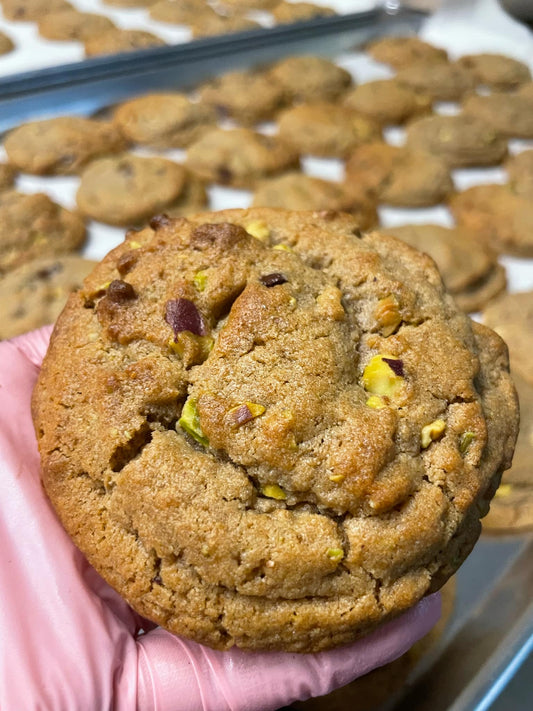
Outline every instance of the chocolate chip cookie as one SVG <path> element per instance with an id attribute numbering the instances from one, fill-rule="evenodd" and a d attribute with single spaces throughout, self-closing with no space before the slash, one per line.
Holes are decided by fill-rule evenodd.
<path id="1" fill-rule="evenodd" d="M 377 226 L 378 220 L 375 201 L 356 186 L 350 186 L 313 177 L 297 172 L 290 172 L 283 175 L 261 182 L 254 194 L 253 205 L 257 207 L 274 207 L 295 210 L 340 211 L 351 213 L 356 218 L 361 229 L 367 230 Z"/>
<path id="2" fill-rule="evenodd" d="M 64 306 L 69 294 L 82 286 L 83 279 L 94 267 L 97 263 L 75 255 L 67 255 L 59 257 L 43 258 L 33 260 L 11 271 L 0 279 L 0 308 L 2 312 L 2 319 L 0 323 L 0 339 L 11 338 L 34 329 L 54 322 Z"/>
<path id="3" fill-rule="evenodd" d="M 48 13 L 42 16 L 38 23 L 39 34 L 46 39 L 73 41 L 77 40 L 84 41 L 90 37 L 106 31 L 115 28 L 114 24 L 109 18 L 99 14 L 82 12 L 72 9 L 68 9 Z"/>
<path id="4" fill-rule="evenodd" d="M 257 22 L 247 17 L 239 15 L 220 15 L 216 13 L 201 13 L 191 21 L 191 29 L 193 37 L 204 37 L 242 32 L 261 29 L 261 25 Z"/>
<path id="5" fill-rule="evenodd" d="M 192 102 L 186 95 L 176 92 L 168 93 L 147 94 L 121 104 L 114 112 L 113 121 L 121 133 L 127 140 L 156 148 L 184 148 L 197 139 L 216 124 L 216 114 L 213 109 L 199 102 Z"/>
<path id="6" fill-rule="evenodd" d="M 11 38 L 2 32 L 0 32 L 0 55 L 6 54 L 12 51 L 16 47 L 11 39 Z"/>
<path id="7" fill-rule="evenodd" d="M 274 18 L 278 23 L 288 23 L 308 20 L 313 18 L 333 16 L 337 14 L 333 8 L 322 6 L 307 2 L 280 2 L 271 11 Z"/>
<path id="8" fill-rule="evenodd" d="M 509 158 L 505 165 L 508 174 L 510 187 L 514 193 L 533 200 L 533 148 L 514 155 Z"/>
<path id="9" fill-rule="evenodd" d="M 73 8 L 71 4 L 65 0 L 2 0 L 2 12 L 5 19 L 15 21 L 30 21 L 37 22 L 48 13 L 68 9 L 72 10 Z"/>
<path id="10" fill-rule="evenodd" d="M 317 102 L 297 105 L 282 112 L 278 118 L 279 138 L 300 154 L 328 157 L 345 157 L 359 145 L 379 139 L 382 133 L 379 125 L 350 108 L 331 102 Z"/>
<path id="11" fill-rule="evenodd" d="M 166 43 L 159 37 L 149 32 L 138 30 L 118 29 L 108 30 L 100 34 L 89 37 L 84 43 L 85 53 L 87 57 L 136 51 L 152 47 L 165 46 Z"/>
<path id="12" fill-rule="evenodd" d="M 509 187 L 504 185 L 478 185 L 454 195 L 450 200 L 449 207 L 458 224 L 476 233 L 479 239 L 499 253 L 528 257 L 533 255 L 533 205 L 527 197 L 513 193 Z"/>
<path id="13" fill-rule="evenodd" d="M 482 309 L 506 287 L 506 269 L 498 263 L 495 254 L 465 229 L 457 228 L 451 229 L 431 224 L 413 224 L 383 229 L 387 234 L 391 234 L 415 248 L 428 254 L 436 263 L 447 289 L 453 296 L 459 307 L 466 312 L 474 312 Z"/>
<path id="14" fill-rule="evenodd" d="M 435 115 L 418 119 L 408 126 L 406 144 L 408 148 L 423 150 L 440 157 L 451 167 L 456 168 L 461 167 L 495 165 L 499 164 L 507 155 L 507 143 L 505 139 L 498 135 L 494 129 L 484 121 L 474 116 L 466 115 L 447 116 L 443 115 Z"/>
<path id="15" fill-rule="evenodd" d="M 224 129 L 218 128 L 210 131 L 191 146 L 187 153 L 186 163 L 190 170 L 205 180 L 220 184 L 251 189 L 259 180 L 299 166 L 299 159 L 296 152 L 275 137 L 262 135 L 249 129 Z"/>
<path id="16" fill-rule="evenodd" d="M 13 166 L 7 163 L 0 163 L 0 191 L 5 190 L 13 186 L 15 180 L 16 172 Z"/>
<path id="17" fill-rule="evenodd" d="M 347 71 L 325 58 L 317 56 L 294 56 L 281 60 L 271 68 L 270 73 L 274 80 L 280 84 L 285 90 L 289 99 L 293 101 L 316 101 L 320 100 L 327 101 L 333 100 L 340 96 L 353 82 L 351 74 Z"/>
<path id="18" fill-rule="evenodd" d="M 81 175 L 81 181 L 76 197 L 78 206 L 81 212 L 88 217 L 112 225 L 134 225 L 170 206 L 179 198 L 185 183 L 185 171 L 181 166 L 167 159 L 156 157 L 142 157 L 131 154 L 104 158 L 92 162 Z"/>
<path id="19" fill-rule="evenodd" d="M 80 216 L 61 207 L 44 194 L 25 194 L 10 190 L 0 193 L 0 275 L 36 258 L 55 256 L 73 251 L 82 245 L 85 239 L 85 225 Z"/>
<path id="20" fill-rule="evenodd" d="M 483 120 L 489 125 L 500 135 L 505 137 L 528 138 L 533 138 L 533 100 L 516 94 L 504 93 L 495 93 L 486 96 L 476 95 L 468 97 L 462 106 L 465 114 L 475 116 Z"/>
<path id="21" fill-rule="evenodd" d="M 127 143 L 113 123 L 71 116 L 67 116 L 32 122 L 20 126 L 9 133 L 5 141 L 4 146 L 10 162 L 21 171 L 40 175 L 49 174 L 76 174 L 92 159 L 103 155 L 123 151 Z"/>
<path id="22" fill-rule="evenodd" d="M 427 65 L 438 62 L 446 62 L 448 57 L 446 51 L 421 40 L 417 37 L 384 37 L 372 42 L 366 47 L 366 51 L 377 61 L 390 65 L 398 70 L 418 62 L 425 62 Z"/>
<path id="23" fill-rule="evenodd" d="M 271 120 L 286 103 L 286 94 L 283 87 L 263 72 L 255 71 L 238 71 L 224 74 L 212 80 L 200 89 L 200 101 L 218 112 L 222 119 L 229 117 L 244 125 L 252 125 L 261 121 Z"/>
<path id="24" fill-rule="evenodd" d="M 155 20 L 169 23 L 186 25 L 191 23 L 200 15 L 206 14 L 210 15 L 215 13 L 205 0 L 158 0 L 149 8 L 150 17 Z"/>
<path id="25" fill-rule="evenodd" d="M 496 90 L 506 90 L 513 89 L 527 82 L 531 81 L 531 74 L 527 65 L 508 56 L 497 54 L 483 53 L 485 54 L 467 55 L 460 58 L 458 63 L 472 73 L 478 83 L 489 87 Z"/>
<path id="26" fill-rule="evenodd" d="M 93 566 L 142 614 L 172 631 L 216 648 L 242 647 L 308 652 L 345 644 L 401 612 L 445 582 L 471 550 L 503 469 L 509 466 L 517 430 L 517 406 L 503 341 L 488 328 L 471 322 L 451 301 L 431 260 L 394 238 L 360 231 L 355 219 L 343 213 L 292 212 L 259 208 L 196 215 L 191 220 L 154 218 L 149 229 L 132 234 L 107 256 L 68 303 L 55 328 L 34 395 L 33 408 L 45 488 L 64 525 Z"/>
<path id="27" fill-rule="evenodd" d="M 438 204 L 447 198 L 453 190 L 453 184 L 449 169 L 444 161 L 437 157 L 423 152 L 390 145 L 380 142 L 374 142 L 361 146 L 352 152 L 346 163 L 345 172 L 347 185 L 358 186 L 379 202 L 397 206 L 420 207 Z"/>
<path id="28" fill-rule="evenodd" d="M 346 92 L 343 98 L 343 104 L 383 126 L 402 124 L 411 118 L 425 114 L 431 113 L 431 106 L 432 102 L 429 96 L 402 85 L 395 79 L 373 81 L 360 85 Z"/>
<path id="29" fill-rule="evenodd" d="M 398 72 L 396 79 L 400 84 L 408 87 L 417 92 L 422 92 L 429 96 L 433 101 L 458 101 L 467 94 L 473 92 L 477 82 L 471 72 L 458 63 L 438 62 L 428 64 L 424 62 L 418 62 L 409 65 Z"/>

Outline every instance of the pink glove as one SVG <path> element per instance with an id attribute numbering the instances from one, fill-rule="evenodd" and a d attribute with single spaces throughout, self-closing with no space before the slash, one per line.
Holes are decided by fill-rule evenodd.
<path id="1" fill-rule="evenodd" d="M 64 532 L 41 488 L 39 477 L 39 460 L 30 412 L 30 397 L 51 330 L 47 328 L 0 345 L 0 472 L 2 493 L 0 503 L 0 708 L 7 710 L 49 709 L 55 711 L 201 711 L 258 711 L 278 708 L 295 700 L 322 694 L 398 657 L 435 624 L 440 612 L 440 596 L 428 597 L 412 610 L 359 642 L 337 650 L 310 655 L 276 653 L 216 652 L 144 623 L 147 634 L 136 636 L 143 621 L 92 569 Z"/>

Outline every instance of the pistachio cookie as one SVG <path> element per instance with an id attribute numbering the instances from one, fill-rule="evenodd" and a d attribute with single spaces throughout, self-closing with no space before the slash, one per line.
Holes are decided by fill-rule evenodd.
<path id="1" fill-rule="evenodd" d="M 85 53 L 87 57 L 136 51 L 152 47 L 165 46 L 166 44 L 162 39 L 152 33 L 141 30 L 130 29 L 130 30 L 115 28 L 90 37 L 84 42 Z"/>
<path id="2" fill-rule="evenodd" d="M 169 160 L 158 157 L 142 157 L 131 154 L 99 159 L 92 162 L 82 174 L 76 198 L 80 211 L 88 217 L 111 225 L 135 225 L 174 203 L 181 195 L 184 186 L 186 175 L 183 167 Z"/>
<path id="3" fill-rule="evenodd" d="M 435 115 L 418 119 L 408 126 L 406 144 L 408 148 L 423 150 L 441 157 L 450 167 L 457 168 L 461 167 L 495 165 L 499 164 L 507 155 L 507 141 L 503 138 L 486 122 L 474 116 L 466 115 L 447 116 L 443 115 Z"/>
<path id="4" fill-rule="evenodd" d="M 336 211 L 348 212 L 354 216 L 362 230 L 367 230 L 377 226 L 378 218 L 375 201 L 370 198 L 364 191 L 344 184 L 324 180 L 298 172 L 290 172 L 261 182 L 254 194 L 253 205 L 259 207 L 275 207 L 296 210 Z"/>
<path id="5" fill-rule="evenodd" d="M 43 193 L 25 194 L 10 190 L 0 193 L 0 274 L 15 268 L 36 258 L 54 256 L 71 252 L 80 247 L 85 240 L 86 232 L 84 223 L 80 216 L 61 207 Z"/>
<path id="6" fill-rule="evenodd" d="M 263 208 L 199 214 L 187 219 L 153 218 L 150 228 L 132 234 L 99 265 L 68 303 L 56 326 L 34 395 L 33 409 L 42 462 L 44 486 L 65 527 L 95 567 L 140 613 L 174 632 L 211 646 L 311 652 L 350 642 L 440 588 L 470 552 L 502 471 L 510 465 L 517 427 L 517 406 L 503 341 L 488 328 L 471 322 L 446 294 L 432 260 L 399 241 L 376 233 L 361 233 L 355 219 L 343 213 L 293 212 Z"/>
<path id="7" fill-rule="evenodd" d="M 94 267 L 96 263 L 76 255 L 65 255 L 57 257 L 39 258 L 26 263 L 4 275 L 0 281 L 0 309 L 2 313 L 0 324 L 0 339 L 11 338 L 47 324 L 53 323 L 65 305 L 68 295 L 82 286 L 83 279 Z"/>
<path id="8" fill-rule="evenodd" d="M 529 149 L 517 154 L 509 158 L 505 165 L 508 174 L 510 186 L 514 193 L 533 199 L 533 149 Z"/>
<path id="9" fill-rule="evenodd" d="M 216 124 L 216 114 L 213 109 L 201 103 L 191 101 L 186 95 L 176 92 L 147 94 L 122 103 L 114 112 L 113 121 L 123 135 L 130 141 L 160 149 L 173 148 L 184 148 L 197 139 Z"/>
<path id="10" fill-rule="evenodd" d="M 476 116 L 484 121 L 489 125 L 500 135 L 505 137 L 528 138 L 533 138 L 533 100 L 517 94 L 505 93 L 494 93 L 486 96 L 476 95 L 468 97 L 462 107 L 465 114 Z"/>
<path id="11" fill-rule="evenodd" d="M 347 91 L 343 98 L 344 105 L 357 111 L 361 114 L 383 126 L 401 124 L 414 117 L 430 113 L 432 102 L 429 96 L 402 85 L 395 79 L 377 80 L 362 84 Z"/>
<path id="12" fill-rule="evenodd" d="M 477 234 L 478 238 L 498 253 L 527 257 L 533 255 L 533 205 L 527 196 L 517 195 L 506 185 L 489 184 L 475 186 L 452 196 L 449 202 L 450 209 L 457 223 Z"/>
<path id="13" fill-rule="evenodd" d="M 48 13 L 39 20 L 38 26 L 39 34 L 46 39 L 55 40 L 75 41 L 76 40 L 84 41 L 90 37 L 106 31 L 115 28 L 114 23 L 107 17 L 99 14 L 82 12 L 72 9 L 67 9 Z"/>
<path id="14" fill-rule="evenodd" d="M 216 128 L 207 133 L 189 148 L 186 162 L 189 169 L 206 181 L 250 189 L 261 179 L 278 174 L 286 170 L 299 167 L 299 158 L 295 151 L 274 137 L 261 134 L 248 129 L 224 129 Z"/>
<path id="15" fill-rule="evenodd" d="M 445 50 L 434 46 L 421 40 L 417 37 L 398 37 L 388 36 L 371 42 L 365 49 L 375 60 L 389 65 L 398 70 L 418 62 L 424 62 L 428 65 L 437 62 L 446 62 L 448 58 Z"/>
<path id="16" fill-rule="evenodd" d="M 121 151 L 126 147 L 126 141 L 114 125 L 109 122 L 100 121 L 72 116 L 66 116 L 23 124 L 10 132 L 5 140 L 4 146 L 10 162 L 21 171 L 34 174 L 76 174 L 91 160 L 100 156 Z"/>
<path id="17" fill-rule="evenodd" d="M 416 62 L 403 69 L 397 74 L 396 79 L 399 83 L 417 92 L 422 92 L 429 96 L 433 101 L 456 101 L 461 99 L 465 94 L 474 92 L 476 82 L 472 74 L 466 69 L 457 63 L 437 62 L 429 65 L 425 62 Z"/>
<path id="18" fill-rule="evenodd" d="M 328 59 L 317 56 L 294 56 L 281 60 L 271 68 L 270 74 L 285 90 L 289 99 L 296 102 L 301 101 L 329 101 L 334 100 L 342 94 L 353 82 L 351 74 L 346 70 L 338 66 Z"/>
<path id="19" fill-rule="evenodd" d="M 380 203 L 409 207 L 420 207 L 438 204 L 447 198 L 453 190 L 453 184 L 449 169 L 444 161 L 437 157 L 420 151 L 411 150 L 379 142 L 373 142 L 361 146 L 352 152 L 346 163 L 345 174 L 347 184 L 361 188 Z"/>
<path id="20" fill-rule="evenodd" d="M 531 74 L 529 69 L 526 64 L 505 55 L 485 53 L 474 55 L 465 55 L 458 60 L 458 63 L 472 73 L 478 83 L 489 87 L 496 90 L 507 90 L 516 88 L 525 83 L 531 81 Z"/>

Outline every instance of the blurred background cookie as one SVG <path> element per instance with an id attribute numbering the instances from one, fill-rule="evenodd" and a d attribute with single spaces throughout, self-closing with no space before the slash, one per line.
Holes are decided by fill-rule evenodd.
<path id="1" fill-rule="evenodd" d="M 335 99 L 343 93 L 353 82 L 351 74 L 331 61 L 323 57 L 306 55 L 290 57 L 281 60 L 272 66 L 269 73 L 285 90 L 288 98 L 294 101 L 315 101 L 322 100 L 326 101 Z"/>
<path id="2" fill-rule="evenodd" d="M 459 58 L 458 63 L 472 73 L 478 84 L 484 85 L 496 90 L 501 90 L 514 89 L 522 84 L 531 80 L 531 74 L 529 69 L 526 64 L 503 54 L 482 53 L 466 55 Z"/>
<path id="3" fill-rule="evenodd" d="M 407 37 L 383 37 L 372 42 L 367 45 L 366 50 L 375 60 L 390 65 L 398 70 L 417 62 L 424 62 L 428 64 L 435 62 L 446 62 L 448 58 L 447 52 L 443 49 L 434 46 L 414 36 Z"/>
<path id="4" fill-rule="evenodd" d="M 348 90 L 343 97 L 343 105 L 356 110 L 362 115 L 367 117 L 383 126 L 402 124 L 406 121 L 416 116 L 431 113 L 432 101 L 428 95 L 401 85 L 395 78 L 386 80 L 377 80 L 362 84 Z"/>

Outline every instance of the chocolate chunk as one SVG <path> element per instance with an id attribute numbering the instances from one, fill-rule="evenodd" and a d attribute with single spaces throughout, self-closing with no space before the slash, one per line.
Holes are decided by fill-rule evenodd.
<path id="1" fill-rule="evenodd" d="M 113 280 L 108 287 L 106 294 L 106 298 L 113 303 L 121 304 L 135 299 L 137 296 L 133 287 L 130 283 L 120 280 Z"/>
<path id="2" fill-rule="evenodd" d="M 404 377 L 404 372 L 403 361 L 400 359 L 394 359 L 383 357 L 382 359 L 391 369 L 396 375 L 400 377 Z"/>
<path id="3" fill-rule="evenodd" d="M 217 171 L 220 184 L 229 184 L 232 179 L 232 172 L 228 168 L 224 167 L 219 167 Z"/>
<path id="4" fill-rule="evenodd" d="M 179 332 L 188 331 L 199 336 L 203 336 L 207 334 L 207 330 L 202 316 L 195 304 L 190 300 L 183 298 L 169 300 L 166 304 L 166 310 L 165 319 L 172 328 L 174 333 L 176 339 Z"/>
<path id="5" fill-rule="evenodd" d="M 279 273 L 272 273 L 260 277 L 259 280 L 262 284 L 269 288 L 274 286 L 283 284 L 287 282 L 287 278 L 283 274 Z"/>
<path id="6" fill-rule="evenodd" d="M 171 223 L 172 220 L 165 214 L 160 214 L 155 216 L 149 221 L 149 225 L 152 229 L 156 231 L 161 228 Z"/>
<path id="7" fill-rule="evenodd" d="M 244 239 L 248 239 L 250 235 L 240 226 L 229 223 L 220 223 L 216 224 L 206 223 L 195 228 L 191 236 L 191 246 L 201 249 L 214 245 L 218 246 L 223 249 L 228 249 Z"/>
<path id="8" fill-rule="evenodd" d="M 122 254 L 117 261 L 117 269 L 120 275 L 123 276 L 130 272 L 137 262 L 138 256 L 135 252 L 130 251 Z"/>

